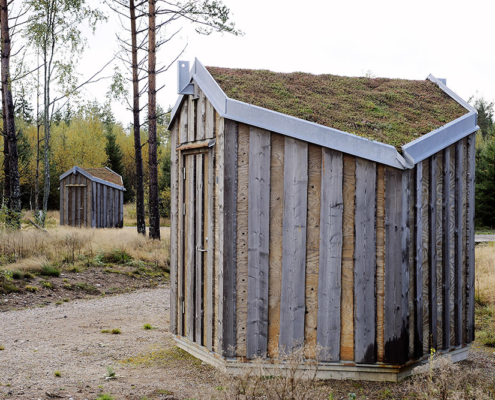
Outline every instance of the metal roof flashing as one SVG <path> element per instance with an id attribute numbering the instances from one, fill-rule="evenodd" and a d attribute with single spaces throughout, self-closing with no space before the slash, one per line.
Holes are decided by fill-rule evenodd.
<path id="1" fill-rule="evenodd" d="M 194 63 L 189 75 L 189 81 L 199 86 L 221 117 L 255 126 L 271 131 L 343 152 L 400 169 L 413 169 L 415 164 L 479 129 L 476 124 L 477 120 L 476 110 L 436 78 L 430 74 L 427 79 L 437 84 L 443 91 L 469 111 L 467 114 L 403 146 L 401 155 L 394 146 L 371 140 L 349 133 L 246 103 L 229 98 L 197 58 Z M 174 106 L 168 128 L 171 128 L 185 95 L 181 95 Z"/>

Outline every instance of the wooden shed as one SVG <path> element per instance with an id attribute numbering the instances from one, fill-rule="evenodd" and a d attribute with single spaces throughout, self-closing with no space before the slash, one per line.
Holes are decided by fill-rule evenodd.
<path id="1" fill-rule="evenodd" d="M 171 286 L 170 328 L 179 346 L 202 360 L 233 373 L 256 357 L 264 357 L 267 372 L 283 352 L 305 343 L 308 361 L 319 351 L 319 376 L 323 378 L 347 378 L 394 381 L 407 375 L 416 364 L 426 361 L 432 347 L 455 361 L 465 359 L 474 335 L 474 183 L 476 111 L 447 87 L 444 81 L 430 75 L 425 81 L 361 78 L 205 67 L 197 59 L 190 70 L 188 62 L 178 62 L 179 98 L 173 110 L 170 124 L 172 145 Z"/>
<path id="2" fill-rule="evenodd" d="M 110 228 L 123 228 L 123 194 L 125 190 L 121 176 L 107 167 L 103 168 L 83 168 L 75 166 L 60 176 L 60 225 L 65 225 L 77 227 Z"/>

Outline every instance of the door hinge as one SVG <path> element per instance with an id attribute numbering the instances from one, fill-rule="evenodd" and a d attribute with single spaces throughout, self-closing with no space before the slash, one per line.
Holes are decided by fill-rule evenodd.
<path id="1" fill-rule="evenodd" d="M 182 312 L 184 315 L 185 311 L 185 303 L 186 302 L 182 301 Z"/>
<path id="2" fill-rule="evenodd" d="M 186 169 L 184 166 L 183 171 L 183 178 L 185 181 L 186 177 Z"/>
<path id="3" fill-rule="evenodd" d="M 186 205 L 187 204 L 183 203 L 183 215 L 186 215 Z"/>

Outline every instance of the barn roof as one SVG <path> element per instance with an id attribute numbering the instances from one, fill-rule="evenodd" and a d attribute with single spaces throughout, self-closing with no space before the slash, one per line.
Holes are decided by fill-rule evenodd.
<path id="1" fill-rule="evenodd" d="M 113 171 L 109 167 L 99 168 L 82 168 L 78 166 L 74 166 L 74 167 L 67 171 L 59 177 L 59 181 L 71 174 L 77 175 L 79 173 L 94 182 L 102 184 L 121 190 L 125 191 L 126 190 L 123 185 L 123 181 L 121 176 Z"/>
<path id="2" fill-rule="evenodd" d="M 182 102 L 187 95 L 197 95 L 199 87 L 221 117 L 257 127 L 401 169 L 409 169 L 419 162 L 478 130 L 476 110 L 431 74 L 425 81 L 339 77 L 332 75 L 315 75 L 304 73 L 283 74 L 262 70 L 229 69 L 214 67 L 205 68 L 196 58 L 191 70 L 187 61 L 178 61 L 178 91 L 180 95 L 172 111 L 170 126 L 174 123 Z"/>
<path id="3" fill-rule="evenodd" d="M 277 73 L 266 70 L 234 69 L 214 67 L 205 67 L 229 98 L 261 107 L 391 145 L 398 148 L 466 114 L 468 111 L 431 81 L 358 77 L 347 77 L 332 75 L 316 75 L 301 72 L 289 73 Z"/>

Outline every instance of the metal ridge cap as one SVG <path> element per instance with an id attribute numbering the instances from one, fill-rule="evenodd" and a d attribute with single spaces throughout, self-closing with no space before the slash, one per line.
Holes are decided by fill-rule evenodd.
<path id="1" fill-rule="evenodd" d="M 400 155 L 395 147 L 390 145 L 371 140 L 343 131 L 321 125 L 295 117 L 250 104 L 227 98 L 227 108 L 222 117 L 262 128 L 274 132 L 319 145 L 366 159 L 391 166 L 400 169 L 412 168 L 408 161 Z"/>
<path id="2" fill-rule="evenodd" d="M 456 101 L 469 111 L 477 113 L 476 109 L 458 95 L 444 84 L 437 78 L 431 74 L 426 78 L 429 80 L 433 82 L 439 86 L 443 91 L 453 99 Z"/>
<path id="3" fill-rule="evenodd" d="M 401 147 L 402 148 L 405 159 L 415 164 L 429 157 L 439 151 L 462 139 L 472 133 L 476 132 L 479 128 L 476 119 L 477 113 L 472 111 L 441 127 Z"/>
<path id="4" fill-rule="evenodd" d="M 209 72 L 196 57 L 193 67 L 194 71 L 192 78 L 199 86 L 218 113 L 222 114 L 226 112 L 227 102 L 228 97 L 216 81 Z"/>

